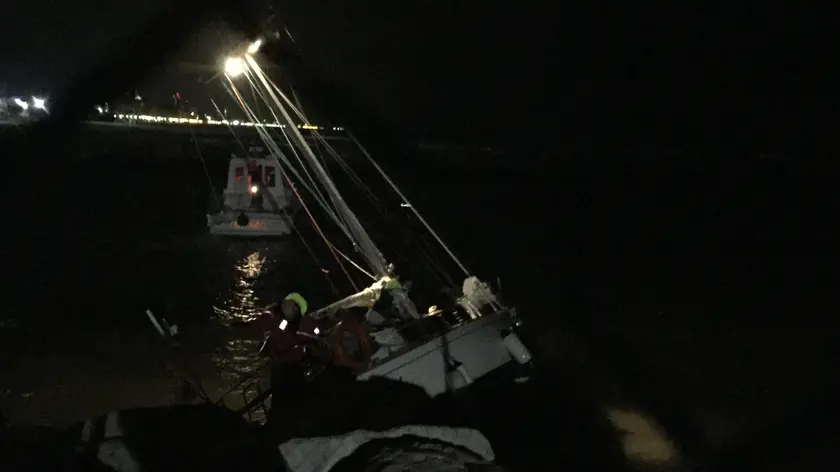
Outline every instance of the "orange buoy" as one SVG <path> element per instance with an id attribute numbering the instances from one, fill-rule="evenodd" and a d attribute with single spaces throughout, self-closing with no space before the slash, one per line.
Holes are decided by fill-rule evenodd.
<path id="1" fill-rule="evenodd" d="M 350 320 L 344 320 L 337 325 L 329 337 L 333 353 L 333 360 L 335 364 L 341 365 L 349 368 L 358 374 L 364 371 L 368 366 L 370 362 L 372 354 L 372 349 L 367 332 L 360 323 Z M 359 353 L 356 359 L 345 351 L 344 341 L 345 333 L 350 333 L 359 345 Z"/>

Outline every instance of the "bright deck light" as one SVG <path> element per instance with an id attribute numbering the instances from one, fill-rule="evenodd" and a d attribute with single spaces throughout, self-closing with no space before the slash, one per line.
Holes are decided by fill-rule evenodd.
<path id="1" fill-rule="evenodd" d="M 238 76 L 242 74 L 245 70 L 245 63 L 243 59 L 239 57 L 232 57 L 227 59 L 225 63 L 225 72 L 229 77 L 233 78 Z"/>
<path id="2" fill-rule="evenodd" d="M 254 54 L 259 50 L 263 43 L 262 39 L 258 39 L 250 45 L 249 46 L 247 50 L 248 55 L 249 54 Z"/>
<path id="3" fill-rule="evenodd" d="M 35 109 L 46 110 L 46 104 L 45 99 L 36 97 L 32 97 L 33 106 Z"/>

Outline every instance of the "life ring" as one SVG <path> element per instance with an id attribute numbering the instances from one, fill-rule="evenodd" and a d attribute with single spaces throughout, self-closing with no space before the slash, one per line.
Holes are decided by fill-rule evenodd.
<path id="1" fill-rule="evenodd" d="M 364 371 L 368 366 L 370 362 L 372 354 L 372 350 L 367 331 L 357 322 L 350 320 L 344 320 L 337 325 L 329 337 L 333 353 L 333 363 L 350 368 L 357 374 Z M 359 358 L 355 359 L 345 352 L 343 341 L 345 333 L 349 333 L 354 337 L 358 344 L 359 348 Z"/>

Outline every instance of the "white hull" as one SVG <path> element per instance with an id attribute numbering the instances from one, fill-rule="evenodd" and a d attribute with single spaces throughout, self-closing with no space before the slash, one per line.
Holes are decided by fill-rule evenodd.
<path id="1" fill-rule="evenodd" d="M 447 375 L 449 375 L 450 385 L 453 390 L 466 386 L 483 376 L 510 362 L 513 358 L 502 336 L 502 330 L 511 325 L 502 312 L 496 312 L 463 324 L 452 329 L 446 333 L 447 348 L 451 359 L 461 366 L 447 374 L 443 336 L 441 336 L 417 346 L 408 346 L 386 358 L 357 377 L 361 380 L 379 376 L 414 384 L 423 387 L 430 395 L 434 396 L 447 391 Z"/>
<path id="2" fill-rule="evenodd" d="M 289 215 L 265 212 L 244 212 L 248 217 L 249 222 L 247 226 L 240 226 L 236 220 L 241 212 L 226 212 L 207 216 L 209 232 L 213 235 L 244 237 L 279 237 L 291 234 L 293 230 L 293 225 Z"/>

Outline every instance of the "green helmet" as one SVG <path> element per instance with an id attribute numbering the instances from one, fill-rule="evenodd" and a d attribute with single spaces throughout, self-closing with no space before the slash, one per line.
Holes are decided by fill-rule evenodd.
<path id="1" fill-rule="evenodd" d="M 394 276 L 389 278 L 385 285 L 385 289 L 388 290 L 392 290 L 401 288 L 402 286 L 399 280 L 396 276 Z"/>
<path id="2" fill-rule="evenodd" d="M 299 308 L 302 315 L 306 314 L 308 308 L 308 304 L 306 300 L 300 294 L 296 292 L 292 292 L 285 297 L 284 301 L 288 300 L 294 302 Z"/>

